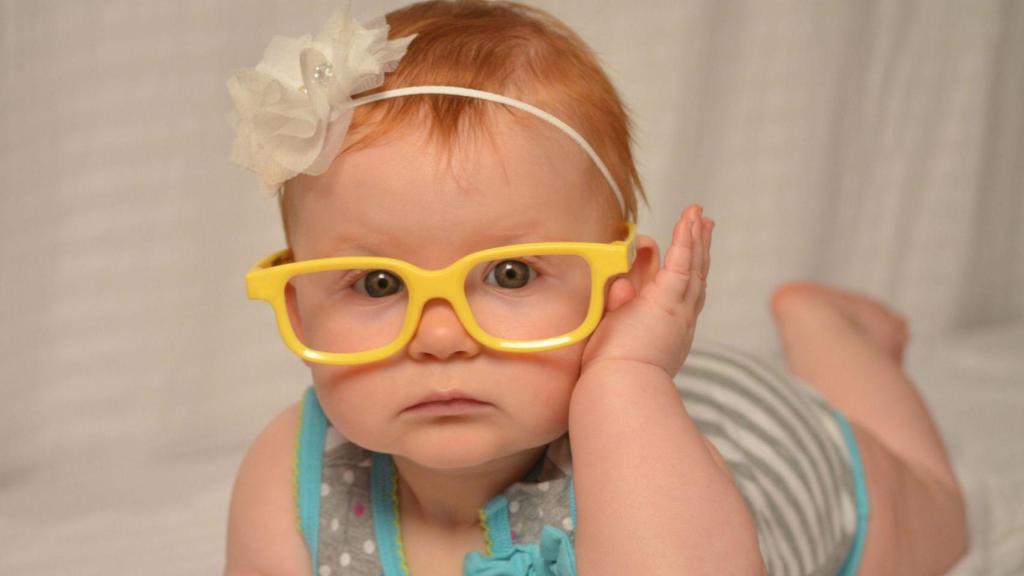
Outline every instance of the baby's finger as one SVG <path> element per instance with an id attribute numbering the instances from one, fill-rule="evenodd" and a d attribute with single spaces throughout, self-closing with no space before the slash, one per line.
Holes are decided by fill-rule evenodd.
<path id="1" fill-rule="evenodd" d="M 711 263 L 710 250 L 713 230 L 715 223 L 711 218 L 705 218 L 705 224 L 703 241 L 704 245 L 704 260 L 703 273 L 702 277 L 706 280 L 708 277 Z"/>
<path id="2" fill-rule="evenodd" d="M 671 244 L 666 252 L 663 268 L 659 271 L 652 286 L 650 286 L 649 295 L 665 309 L 674 311 L 684 304 L 686 293 L 691 282 L 693 271 L 693 260 L 697 251 L 694 248 L 694 228 L 699 225 L 699 207 L 691 205 L 680 216 L 674 228 Z"/>
<path id="3" fill-rule="evenodd" d="M 709 218 L 702 218 L 701 237 L 701 242 L 703 250 L 703 265 L 699 275 L 695 274 L 693 291 L 696 299 L 693 309 L 698 315 L 703 309 L 706 296 L 707 280 L 710 268 L 710 246 L 714 224 L 713 220 Z"/>
<path id="4" fill-rule="evenodd" d="M 680 215 L 673 230 L 672 242 L 666 254 L 664 268 L 671 272 L 685 276 L 689 275 L 692 265 L 692 246 L 693 242 L 692 229 L 694 222 L 693 216 L 686 213 L 693 210 L 689 208 Z"/>
<path id="5" fill-rule="evenodd" d="M 705 261 L 705 236 L 702 209 L 695 214 L 695 221 L 692 229 L 691 268 L 689 276 L 689 281 L 684 298 L 685 304 L 696 311 L 703 289 Z"/>

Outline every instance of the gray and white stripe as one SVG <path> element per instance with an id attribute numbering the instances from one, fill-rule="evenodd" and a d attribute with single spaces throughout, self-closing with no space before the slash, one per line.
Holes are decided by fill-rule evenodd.
<path id="1" fill-rule="evenodd" d="M 736 483 L 755 519 L 762 554 L 770 575 L 837 575 L 850 549 L 856 529 L 854 481 L 849 453 L 832 408 L 807 384 L 746 353 L 720 343 L 696 342 L 675 381 L 687 410 L 702 433 L 717 447 L 733 474 Z"/>

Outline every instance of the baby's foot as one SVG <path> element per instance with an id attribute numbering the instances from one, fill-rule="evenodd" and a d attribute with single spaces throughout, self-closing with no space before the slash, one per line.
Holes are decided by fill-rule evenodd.
<path id="1" fill-rule="evenodd" d="M 865 343 L 900 366 L 909 337 L 906 319 L 880 302 L 861 294 L 810 282 L 792 282 L 780 286 L 772 296 L 771 306 L 790 369 L 798 375 L 814 370 L 811 364 L 821 363 L 823 354 L 834 354 L 836 349 L 851 339 Z"/>

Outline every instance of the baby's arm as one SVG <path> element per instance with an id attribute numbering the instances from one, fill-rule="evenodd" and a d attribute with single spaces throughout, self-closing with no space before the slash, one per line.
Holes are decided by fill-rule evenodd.
<path id="1" fill-rule="evenodd" d="M 764 574 L 764 566 L 758 546 L 756 529 L 744 501 L 714 448 L 702 437 L 685 409 L 672 378 L 688 354 L 697 317 L 703 304 L 711 226 L 693 206 L 680 217 L 663 268 L 659 271 L 656 245 L 638 264 L 642 272 L 634 277 L 636 297 L 614 295 L 618 287 L 612 286 L 608 313 L 588 343 L 581 374 L 572 398 L 569 427 L 573 454 L 578 522 L 575 544 L 580 575 L 595 576 L 610 574 L 676 575 L 681 574 Z"/>
<path id="2" fill-rule="evenodd" d="M 302 405 L 296 403 L 274 418 L 251 445 L 240 467 L 231 499 L 227 540 L 227 554 L 225 574 L 229 576 L 245 576 L 311 573 L 310 561 L 298 527 L 293 491 L 292 465 Z"/>

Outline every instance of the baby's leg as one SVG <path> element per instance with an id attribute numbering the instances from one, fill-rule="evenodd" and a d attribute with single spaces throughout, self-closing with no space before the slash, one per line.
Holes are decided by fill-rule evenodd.
<path id="1" fill-rule="evenodd" d="M 964 552 L 966 545 L 965 515 L 962 494 L 938 432 L 925 405 L 902 367 L 903 352 L 908 339 L 905 320 L 880 303 L 857 294 L 810 283 L 794 283 L 781 286 L 772 297 L 772 308 L 790 371 L 816 388 L 826 400 L 848 417 L 854 429 L 866 471 L 871 510 L 862 574 L 940 574 L 949 568 Z"/>

